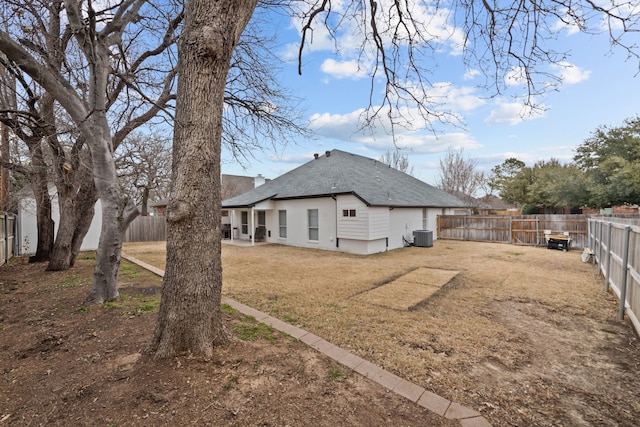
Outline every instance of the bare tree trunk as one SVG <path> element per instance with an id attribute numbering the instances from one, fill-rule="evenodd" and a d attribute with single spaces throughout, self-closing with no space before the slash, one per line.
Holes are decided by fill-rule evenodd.
<path id="1" fill-rule="evenodd" d="M 44 160 L 41 144 L 39 142 L 36 146 L 30 147 L 32 172 L 30 175 L 30 180 L 34 194 L 36 205 L 36 213 L 38 238 L 37 247 L 35 255 L 29 258 L 29 262 L 40 262 L 49 260 L 53 249 L 55 224 L 51 217 L 52 209 L 51 200 L 48 187 L 48 182 L 47 166 Z"/>
<path id="2" fill-rule="evenodd" d="M 94 269 L 94 277 L 91 289 L 85 301 L 86 304 L 99 304 L 117 299 L 119 295 L 117 287 L 117 279 L 121 255 L 122 244 L 127 227 L 139 213 L 132 199 L 123 196 L 118 183 L 115 166 L 110 148 L 111 144 L 105 140 L 100 142 L 92 144 L 92 157 L 95 185 L 101 200 L 102 210 L 102 222 L 101 231 Z"/>
<path id="3" fill-rule="evenodd" d="M 97 198 L 95 187 L 92 185 L 91 197 L 87 196 L 83 197 L 83 200 L 78 201 L 79 204 L 77 222 L 74 234 L 71 241 L 71 248 L 70 267 L 73 267 L 81 248 L 84 239 L 87 234 L 92 222 L 95 212 L 95 205 Z"/>
<path id="4" fill-rule="evenodd" d="M 54 167 L 56 171 L 56 184 L 58 191 L 58 197 L 60 216 L 60 220 L 50 261 L 47 267 L 47 271 L 63 271 L 72 267 L 91 223 L 94 213 L 94 206 L 98 197 L 91 169 L 91 158 L 85 153 L 75 153 L 69 160 L 61 156 L 55 156 L 54 163 L 63 162 Z M 67 169 L 64 168 L 65 161 L 69 165 Z"/>
<path id="5" fill-rule="evenodd" d="M 144 187 L 142 200 L 141 205 L 141 216 L 148 216 L 148 209 L 149 189 L 148 187 Z"/>
<path id="6" fill-rule="evenodd" d="M 60 221 L 56 237 L 54 246 L 47 269 L 49 271 L 63 271 L 72 267 L 79 252 L 83 241 L 91 224 L 94 214 L 94 206 L 97 199 L 97 195 L 93 182 L 89 182 L 81 185 L 81 189 L 74 195 L 65 194 L 64 192 L 59 192 L 59 199 Z"/>
<path id="7" fill-rule="evenodd" d="M 158 320 L 150 347 L 157 357 L 166 357 L 185 352 L 198 356 L 211 357 L 215 346 L 226 341 L 227 336 L 223 326 L 220 305 L 222 281 L 220 229 L 220 153 L 224 91 L 231 55 L 256 6 L 257 0 L 235 1 L 187 0 L 185 8 L 184 26 L 179 45 L 179 71 L 174 140 L 172 186 L 168 209 L 167 261 Z"/>

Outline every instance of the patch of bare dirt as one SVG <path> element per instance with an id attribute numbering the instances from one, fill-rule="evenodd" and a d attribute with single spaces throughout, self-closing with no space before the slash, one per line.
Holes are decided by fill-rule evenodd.
<path id="1" fill-rule="evenodd" d="M 90 286 L 93 261 L 90 255 L 84 255 L 72 270 L 65 272 L 44 272 L 45 264 L 28 264 L 18 258 L 0 269 L 0 425 L 30 426 L 45 425 L 127 426 L 192 425 L 259 426 L 356 425 L 433 426 L 456 425 L 392 393 L 319 354 L 305 345 L 229 310 L 227 314 L 227 328 L 234 337 L 228 345 L 220 348 L 212 360 L 197 360 L 185 356 L 157 362 L 144 354 L 156 317 L 160 279 L 137 267 L 123 262 L 120 275 L 121 301 L 99 307 L 81 306 Z"/>

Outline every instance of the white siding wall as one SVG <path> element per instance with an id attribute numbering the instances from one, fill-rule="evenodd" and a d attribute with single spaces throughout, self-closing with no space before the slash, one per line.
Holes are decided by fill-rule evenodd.
<path id="1" fill-rule="evenodd" d="M 360 200 L 354 196 L 350 195 L 337 196 L 337 211 L 338 215 L 337 224 L 337 236 L 341 239 L 346 239 L 367 240 L 369 232 L 368 227 L 369 215 L 367 206 Z M 356 209 L 356 217 L 343 217 L 342 210 L 351 210 Z"/>
<path id="2" fill-rule="evenodd" d="M 296 246 L 329 250 L 337 250 L 336 245 L 336 201 L 328 197 L 326 198 L 317 198 L 298 200 L 276 201 L 274 210 L 268 212 L 266 220 L 267 224 L 267 236 L 270 229 L 272 236 L 267 238 L 267 242 Z M 318 217 L 319 239 L 314 241 L 308 239 L 308 209 L 318 209 Z M 278 210 L 286 210 L 287 220 L 287 239 L 279 238 Z"/>
<path id="3" fill-rule="evenodd" d="M 387 207 L 374 207 L 368 209 L 369 219 L 368 236 L 368 240 L 385 239 L 390 236 L 390 209 Z"/>
<path id="4" fill-rule="evenodd" d="M 358 254 L 370 254 L 404 247 L 403 237 L 409 242 L 413 242 L 413 231 L 427 229 L 433 231 L 436 240 L 437 215 L 452 214 L 453 209 L 427 208 L 425 221 L 423 208 L 408 208 L 368 207 L 355 196 L 343 195 L 333 199 L 329 197 L 269 202 L 257 205 L 255 211 L 257 225 L 257 211 L 265 209 L 266 213 L 267 242 L 295 246 L 328 250 L 335 250 Z M 319 240 L 313 241 L 308 239 L 308 209 L 318 209 L 319 229 Z M 287 210 L 287 238 L 279 238 L 279 210 Z M 241 210 L 237 209 L 234 216 L 234 227 L 240 227 Z M 356 210 L 356 217 L 343 217 L 343 210 Z M 239 238 L 249 238 L 249 235 L 241 236 Z M 250 219 L 252 210 L 248 210 Z M 338 238 L 339 247 L 335 246 Z"/>
<path id="5" fill-rule="evenodd" d="M 38 240 L 37 235 L 37 222 L 35 198 L 31 197 L 27 197 L 20 200 L 18 214 L 20 218 L 19 240 L 19 252 L 21 255 L 26 254 L 35 254 L 37 247 Z M 98 246 L 102 220 L 101 203 L 99 199 L 95 205 L 95 213 L 89 229 L 82 243 L 81 250 L 95 250 Z M 55 223 L 54 233 L 57 233 L 60 219 L 58 200 L 54 187 L 49 191 L 52 199 L 52 218 Z"/>
<path id="6" fill-rule="evenodd" d="M 395 208 L 390 211 L 390 223 L 391 231 L 389 241 L 389 249 L 396 249 L 404 246 L 403 237 L 412 243 L 413 239 L 412 234 L 413 230 L 419 230 L 423 229 L 422 219 L 423 217 L 423 208 Z"/>
<path id="7" fill-rule="evenodd" d="M 389 207 L 368 207 L 360 200 L 354 196 L 348 195 L 344 195 L 337 198 L 337 210 L 338 216 L 337 227 L 338 225 L 337 234 L 338 238 L 343 239 L 368 240 L 386 239 L 389 234 Z M 356 217 L 343 217 L 343 210 L 352 210 L 356 210 Z"/>
<path id="8" fill-rule="evenodd" d="M 402 235 L 410 242 L 413 241 L 413 231 L 427 229 L 433 231 L 433 239 L 437 239 L 436 230 L 437 232 L 437 217 L 440 215 L 448 215 L 453 214 L 454 209 L 442 208 L 426 208 L 426 228 L 423 219 L 423 208 L 396 208 L 391 211 L 390 225 L 391 223 L 391 230 L 389 242 L 389 249 L 394 249 L 402 246 Z"/>

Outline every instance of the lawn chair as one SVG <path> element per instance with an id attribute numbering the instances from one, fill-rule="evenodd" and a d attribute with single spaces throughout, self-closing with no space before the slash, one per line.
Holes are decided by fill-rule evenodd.
<path id="1" fill-rule="evenodd" d="M 265 239 L 266 231 L 266 227 L 264 226 L 258 226 L 255 231 L 254 240 L 254 241 L 259 242 L 263 242 Z"/>

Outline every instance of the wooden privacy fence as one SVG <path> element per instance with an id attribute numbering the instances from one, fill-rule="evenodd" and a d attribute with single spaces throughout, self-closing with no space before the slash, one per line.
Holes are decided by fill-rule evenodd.
<path id="1" fill-rule="evenodd" d="M 125 242 L 137 242 L 160 241 L 166 241 L 167 235 L 166 217 L 162 216 L 138 216 L 129 226 L 125 234 Z"/>
<path id="2" fill-rule="evenodd" d="M 15 255 L 15 240 L 16 216 L 4 212 L 0 212 L 0 265 L 4 264 Z"/>
<path id="3" fill-rule="evenodd" d="M 552 234 L 568 232 L 571 240 L 571 247 L 581 249 L 587 247 L 588 241 L 587 231 L 589 215 L 548 215 L 492 216 L 462 215 L 444 215 L 438 216 L 437 225 L 437 238 L 444 239 L 497 242 L 522 245 L 542 246 L 546 244 L 545 235 L 545 230 L 549 230 Z"/>
<path id="4" fill-rule="evenodd" d="M 638 319 L 640 315 L 640 219 L 603 218 L 591 218 L 589 222 L 589 247 L 598 265 L 598 269 L 604 276 L 604 288 L 607 293 L 611 289 L 620 301 L 618 317 L 621 321 L 626 313 L 632 322 L 636 330 L 640 335 L 640 323 Z"/>

